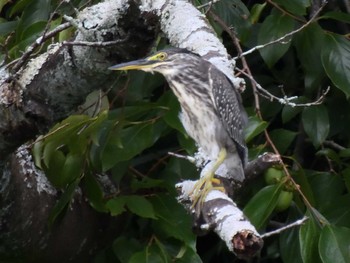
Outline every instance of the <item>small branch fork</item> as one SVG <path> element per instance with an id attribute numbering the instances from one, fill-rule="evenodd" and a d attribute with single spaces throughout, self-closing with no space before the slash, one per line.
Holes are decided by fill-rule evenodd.
<path id="1" fill-rule="evenodd" d="M 228 33 L 237 49 L 239 55 L 233 58 L 234 60 L 241 59 L 243 66 L 243 70 L 236 68 L 237 71 L 250 79 L 253 88 L 256 108 L 258 112 L 260 112 L 259 99 L 257 95 L 259 95 L 272 101 L 277 101 L 281 104 L 286 105 L 293 107 L 308 107 L 322 104 L 326 96 L 330 90 L 329 86 L 315 101 L 307 103 L 296 103 L 292 101 L 298 98 L 297 96 L 289 97 L 286 96 L 282 97 L 278 97 L 274 95 L 265 89 L 255 80 L 245 59 L 245 55 L 252 53 L 257 50 L 261 49 L 273 44 L 280 43 L 284 41 L 289 37 L 299 32 L 316 20 L 319 14 L 324 7 L 328 1 L 324 1 L 319 9 L 315 13 L 311 19 L 299 28 L 283 36 L 278 39 L 262 45 L 257 46 L 245 52 L 243 52 L 235 33 L 232 28 L 227 25 L 214 11 L 210 10 L 208 12 L 211 17 Z"/>
<path id="2" fill-rule="evenodd" d="M 285 96 L 282 98 L 276 96 L 271 93 L 262 87 L 252 76 L 252 75 L 240 69 L 236 68 L 236 70 L 244 75 L 249 78 L 252 83 L 253 82 L 257 92 L 263 97 L 271 101 L 277 101 L 281 104 L 283 105 L 287 105 L 293 107 L 307 107 L 314 106 L 322 104 L 326 96 L 330 90 L 330 86 L 328 86 L 326 90 L 322 92 L 321 96 L 318 97 L 315 101 L 307 103 L 297 103 L 291 102 L 299 97 L 296 96 L 290 97 Z"/>

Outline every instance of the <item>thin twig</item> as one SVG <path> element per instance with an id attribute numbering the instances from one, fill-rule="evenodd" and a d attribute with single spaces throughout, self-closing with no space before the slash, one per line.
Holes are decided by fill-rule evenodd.
<path id="1" fill-rule="evenodd" d="M 346 149 L 346 148 L 340 145 L 333 141 L 327 140 L 322 143 L 324 144 L 322 145 L 327 146 L 336 150 L 341 151 Z"/>
<path id="2" fill-rule="evenodd" d="M 220 1 L 221 0 L 213 0 L 209 2 L 196 7 L 199 9 L 201 9 L 205 7 L 210 6 L 210 7 L 214 4 Z"/>
<path id="3" fill-rule="evenodd" d="M 299 28 L 286 34 L 283 36 L 277 39 L 262 45 L 255 46 L 255 47 L 249 50 L 244 52 L 233 58 L 235 60 L 242 57 L 243 56 L 250 54 L 259 49 L 261 49 L 273 44 L 280 43 L 287 39 L 289 37 L 299 32 L 305 28 L 313 22 L 314 22 L 321 11 L 324 7 L 326 5 L 327 1 L 324 1 L 319 9 L 308 22 L 307 22 Z"/>
<path id="4" fill-rule="evenodd" d="M 296 16 L 295 16 L 289 12 L 280 7 L 279 5 L 270 0 L 268 0 L 266 1 L 277 9 L 281 11 L 282 13 L 287 15 L 298 21 L 302 22 L 306 22 L 305 21 Z"/>
<path id="5" fill-rule="evenodd" d="M 67 22 L 56 27 L 56 28 L 49 32 L 41 36 L 34 41 L 31 46 L 29 46 L 23 55 L 18 59 L 6 65 L 7 68 L 11 66 L 13 63 L 17 63 L 13 66 L 12 70 L 13 72 L 17 72 L 25 63 L 32 54 L 37 47 L 41 45 L 48 39 L 54 36 L 58 33 L 70 27 L 70 23 Z"/>
<path id="6" fill-rule="evenodd" d="M 196 159 L 195 158 L 191 156 L 183 155 L 172 152 L 168 152 L 168 155 L 173 156 L 180 159 L 184 159 L 187 160 L 192 163 L 196 163 Z"/>
<path id="7" fill-rule="evenodd" d="M 328 86 L 326 90 L 322 92 L 321 96 L 314 101 L 313 102 L 305 103 L 295 103 L 291 100 L 295 100 L 299 97 L 296 96 L 290 97 L 285 96 L 282 98 L 276 96 L 271 93 L 262 87 L 253 77 L 242 70 L 236 68 L 236 70 L 243 74 L 250 79 L 251 82 L 254 82 L 254 86 L 255 86 L 259 94 L 269 100 L 272 101 L 274 100 L 279 102 L 280 104 L 287 105 L 293 107 L 308 107 L 322 104 L 326 96 L 330 90 L 330 86 Z"/>
<path id="8" fill-rule="evenodd" d="M 108 41 L 104 42 L 100 41 L 98 42 L 80 41 L 71 41 L 73 42 L 65 41 L 61 44 L 63 45 L 70 46 L 78 46 L 97 47 L 102 47 L 100 48 L 114 46 L 128 40 L 128 35 L 126 38 L 112 41 Z"/>
<path id="9" fill-rule="evenodd" d="M 303 218 L 296 221 L 292 223 L 278 229 L 261 235 L 261 238 L 265 238 L 269 237 L 273 235 L 279 234 L 284 231 L 287 230 L 296 226 L 299 226 L 305 223 L 309 218 L 305 216 Z"/>
<path id="10" fill-rule="evenodd" d="M 52 20 L 58 9 L 65 1 L 61 1 L 56 8 L 51 14 L 51 15 L 41 36 L 34 41 L 31 46 L 29 46 L 25 52 L 13 67 L 11 71 L 16 74 L 20 68 L 21 69 L 26 62 L 38 46 L 42 45 L 45 41 L 55 35 L 59 32 L 71 26 L 69 25 L 71 24 L 63 24 L 57 27 L 53 30 L 49 32 L 48 31 L 50 27 L 50 23 Z"/>
<path id="11" fill-rule="evenodd" d="M 63 15 L 63 18 L 74 27 L 78 30 L 84 35 L 86 35 L 86 29 L 80 25 L 78 21 L 72 17 L 71 17 L 67 15 Z"/>

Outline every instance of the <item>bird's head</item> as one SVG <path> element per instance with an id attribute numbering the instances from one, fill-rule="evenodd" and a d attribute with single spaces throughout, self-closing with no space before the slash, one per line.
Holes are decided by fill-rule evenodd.
<path id="1" fill-rule="evenodd" d="M 148 72 L 152 72 L 154 71 L 166 74 L 178 69 L 184 64 L 187 64 L 184 60 L 188 59 L 193 56 L 198 56 L 193 53 L 185 49 L 175 48 L 170 48 L 163 50 L 159 51 L 152 55 L 145 58 L 124 63 L 119 64 L 109 67 L 110 70 L 142 70 Z"/>

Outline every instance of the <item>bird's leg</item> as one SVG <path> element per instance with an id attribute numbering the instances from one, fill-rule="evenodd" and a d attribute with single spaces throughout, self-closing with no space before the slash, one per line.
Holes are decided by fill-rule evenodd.
<path id="1" fill-rule="evenodd" d="M 214 178 L 216 170 L 217 170 L 224 161 L 227 155 L 226 149 L 222 148 L 219 153 L 218 157 L 214 163 L 209 164 L 213 166 L 208 169 L 203 171 L 203 174 L 195 185 L 190 195 L 191 195 L 192 201 L 192 208 L 196 206 L 198 203 L 202 204 L 205 198 L 209 192 L 210 190 L 215 189 L 223 191 L 225 189 L 222 187 L 214 187 L 213 184 L 220 184 L 220 180 L 215 178 Z"/>

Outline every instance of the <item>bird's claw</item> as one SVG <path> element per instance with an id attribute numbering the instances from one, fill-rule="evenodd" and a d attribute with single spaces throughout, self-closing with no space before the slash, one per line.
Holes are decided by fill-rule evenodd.
<path id="1" fill-rule="evenodd" d="M 192 200 L 192 204 L 191 208 L 194 208 L 199 204 L 201 207 L 204 202 L 206 197 L 211 190 L 218 190 L 224 192 L 225 192 L 225 188 L 221 185 L 221 181 L 218 179 L 213 177 L 207 178 L 209 177 L 201 177 L 195 185 L 190 195 Z"/>

